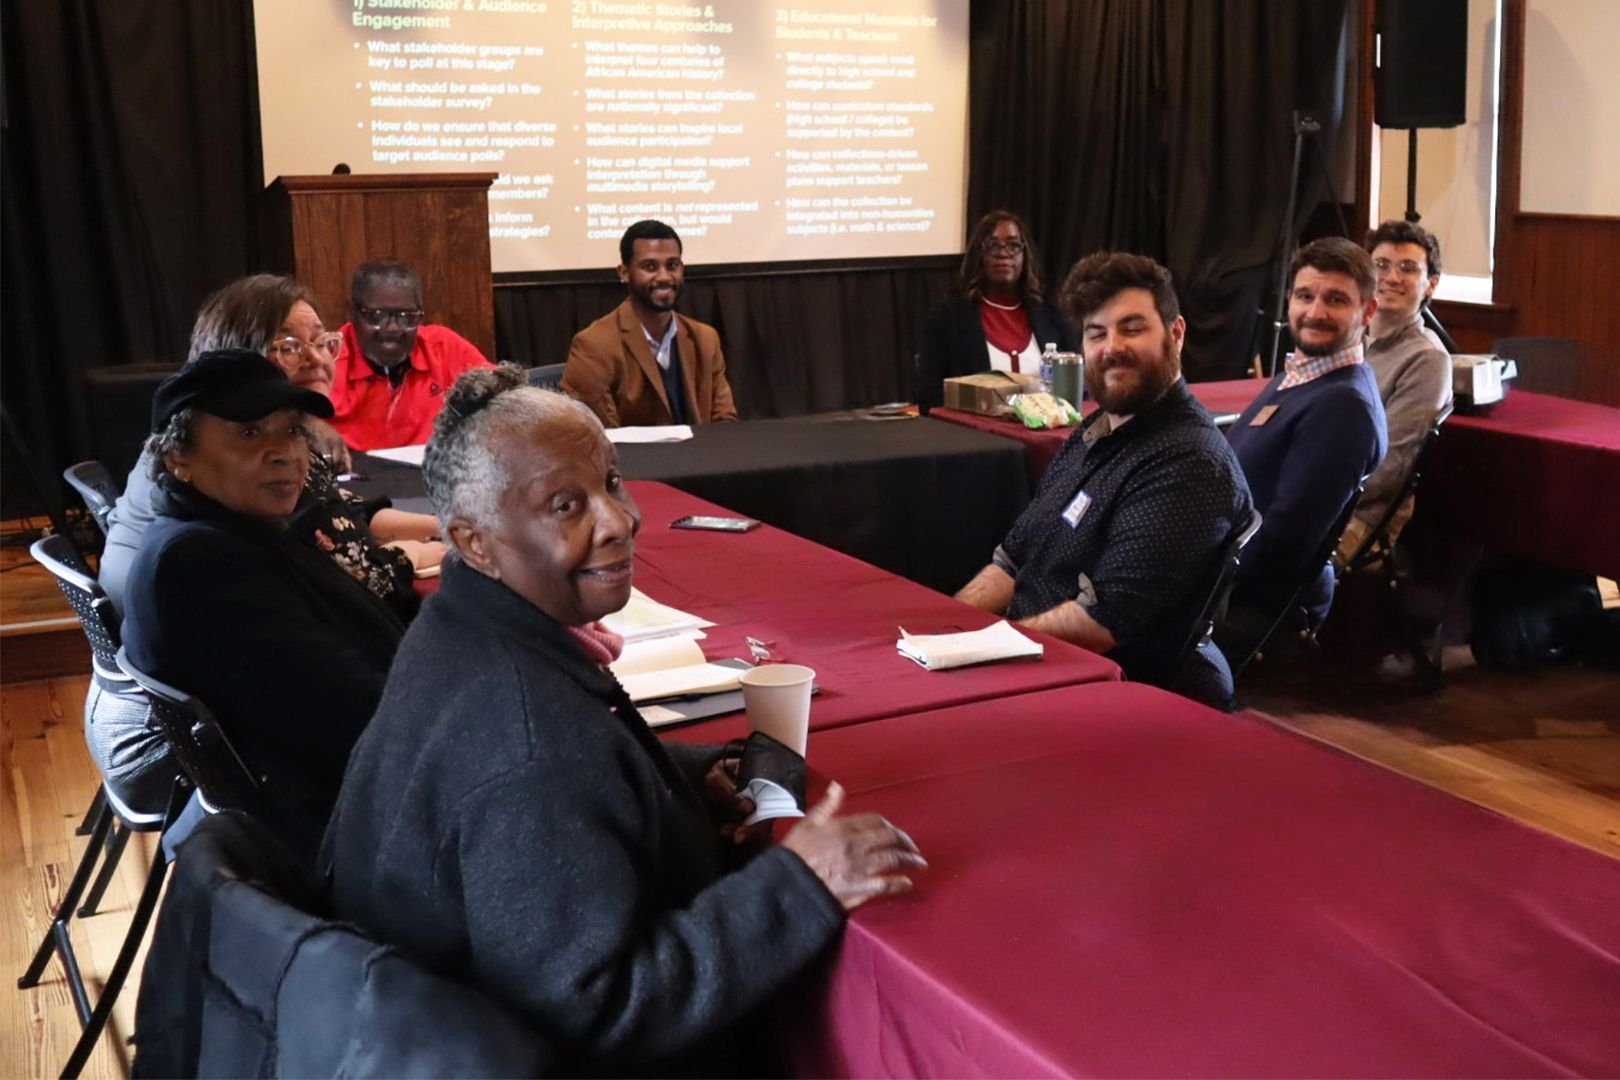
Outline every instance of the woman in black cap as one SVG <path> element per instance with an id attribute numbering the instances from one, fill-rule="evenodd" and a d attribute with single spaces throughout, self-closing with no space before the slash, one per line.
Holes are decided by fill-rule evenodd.
<path id="1" fill-rule="evenodd" d="M 288 525 L 307 542 L 316 546 L 408 620 L 414 615 L 418 602 L 414 587 L 415 568 L 436 565 L 444 546 L 430 539 L 438 529 L 431 515 L 400 512 L 383 501 L 363 501 L 338 484 L 335 477 L 346 468 L 347 451 L 335 430 L 312 422 L 311 462 L 304 497 Z M 333 372 L 343 338 L 326 330 L 307 287 L 290 277 L 262 273 L 233 281 L 209 297 L 199 311 L 191 335 L 190 358 L 216 350 L 239 348 L 259 353 L 277 363 L 293 383 L 330 398 Z M 100 583 L 120 613 L 125 610 L 125 579 L 153 516 L 150 453 L 138 460 L 109 519 L 107 542 L 97 575 Z"/>
<path id="2" fill-rule="evenodd" d="M 375 707 L 404 626 L 396 614 L 333 560 L 287 530 L 286 522 L 299 503 L 310 466 L 305 418 L 331 416 L 331 402 L 320 393 L 291 384 L 279 366 L 256 352 L 234 349 L 201 354 L 160 386 L 154 404 L 154 433 L 146 448 L 155 465 L 154 513 L 128 576 L 123 634 L 126 652 L 137 668 L 201 698 L 212 710 L 253 774 L 260 776 L 267 820 L 302 858 L 310 859 L 329 815 L 351 749 Z"/>

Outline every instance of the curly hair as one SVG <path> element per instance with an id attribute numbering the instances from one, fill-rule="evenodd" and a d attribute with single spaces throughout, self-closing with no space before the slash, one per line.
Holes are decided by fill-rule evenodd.
<path id="1" fill-rule="evenodd" d="M 1065 279 L 1058 297 L 1059 309 L 1075 327 L 1082 327 L 1087 316 L 1125 289 L 1140 288 L 1150 293 L 1166 328 L 1179 317 L 1179 302 L 1169 270 L 1149 257 L 1130 253 L 1103 251 L 1086 256 L 1077 262 Z"/>
<path id="2" fill-rule="evenodd" d="M 493 368 L 473 369 L 462 374 L 449 391 L 424 455 L 423 477 L 432 506 L 443 528 L 447 529 L 452 518 L 489 522 L 498 515 L 501 496 L 512 482 L 509 459 L 498 451 L 497 444 L 507 433 L 545 423 L 567 414 L 586 419 L 600 430 L 600 421 L 587 406 L 562 394 L 527 385 L 525 370 L 509 361 Z"/>
<path id="3" fill-rule="evenodd" d="M 1384 222 L 1368 233 L 1364 247 L 1370 254 L 1380 243 L 1399 244 L 1407 243 L 1420 246 L 1426 251 L 1427 277 L 1439 276 L 1442 272 L 1440 243 L 1433 233 L 1417 224 L 1403 220 L 1390 220 Z"/>

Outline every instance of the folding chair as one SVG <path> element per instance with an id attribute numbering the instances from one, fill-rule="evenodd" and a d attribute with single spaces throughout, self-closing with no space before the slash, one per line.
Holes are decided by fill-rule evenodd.
<path id="1" fill-rule="evenodd" d="M 528 369 L 526 376 L 528 386 L 559 392 L 562 378 L 567 364 L 551 364 L 538 366 Z"/>
<path id="2" fill-rule="evenodd" d="M 67 483 L 77 491 L 90 514 L 105 537 L 108 529 L 108 518 L 122 490 L 103 464 L 95 460 L 89 460 L 73 465 L 64 471 L 63 476 Z"/>
<path id="3" fill-rule="evenodd" d="M 1316 642 L 1316 633 L 1302 609 L 1300 599 L 1305 589 L 1318 578 L 1322 568 L 1328 565 L 1356 509 L 1366 478 L 1363 477 L 1315 551 L 1309 565 L 1310 570 L 1296 585 L 1265 630 L 1237 662 L 1231 665 L 1235 682 L 1254 660 L 1262 655 L 1264 648 L 1285 622 L 1295 618 L 1300 625 L 1299 638 L 1310 645 Z"/>
<path id="4" fill-rule="evenodd" d="M 71 939 L 70 920 L 94 915 L 106 889 L 113 878 L 131 832 L 160 832 L 174 818 L 184 800 L 176 785 L 162 813 L 138 811 L 124 804 L 104 779 L 77 833 L 90 836 L 84 854 L 52 917 L 48 931 L 18 983 L 20 989 L 36 987 L 52 955 L 59 955 L 83 1030 L 64 1075 L 76 1075 L 100 1034 L 146 930 L 163 878 L 165 862 L 160 845 L 154 857 L 117 961 L 95 1005 L 91 1004 Z M 52 572 L 65 597 L 74 608 L 92 649 L 94 677 L 105 691 L 100 701 L 125 703 L 141 691 L 117 668 L 118 617 L 78 551 L 67 537 L 59 534 L 37 541 L 30 550 L 34 558 Z M 99 861 L 102 871 L 91 881 Z"/>
<path id="5" fill-rule="evenodd" d="M 1259 512 L 1251 508 L 1247 517 L 1238 523 L 1223 544 L 1217 560 L 1200 584 L 1206 599 L 1170 669 L 1170 679 L 1165 688 L 1175 691 L 1185 683 L 1193 655 L 1204 643 L 1210 641 L 1216 619 L 1223 614 L 1233 587 L 1242 552 L 1261 526 L 1262 518 Z M 1226 702 L 1205 702 L 1220 706 Z"/>
<path id="6" fill-rule="evenodd" d="M 369 939 L 352 926 L 329 921 L 319 902 L 321 891 L 267 828 L 247 815 L 228 812 L 205 818 L 182 846 L 144 972 L 137 1012 L 136 1076 L 541 1076 L 551 1063 L 548 1049 L 531 1022 L 478 991 L 431 974 L 392 948 Z"/>
<path id="7" fill-rule="evenodd" d="M 1404 616 L 1401 595 L 1408 581 L 1408 573 L 1390 529 L 1398 513 L 1413 497 L 1421 477 L 1422 464 L 1440 436 L 1443 425 L 1453 411 L 1448 403 L 1432 420 L 1396 495 L 1354 550 L 1334 568 L 1339 581 L 1352 576 L 1382 573 L 1384 588 L 1380 591 L 1382 615 L 1386 624 L 1397 626 L 1402 637 L 1402 646 L 1415 663 L 1419 684 L 1436 683 L 1441 672 L 1438 651 L 1438 634 L 1434 654 L 1423 644 L 1411 620 Z"/>

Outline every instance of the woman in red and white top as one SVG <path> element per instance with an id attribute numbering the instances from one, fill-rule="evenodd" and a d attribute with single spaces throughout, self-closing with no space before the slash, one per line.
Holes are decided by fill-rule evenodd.
<path id="1" fill-rule="evenodd" d="M 990 370 L 1038 374 L 1041 354 L 1047 343 L 1055 343 L 1060 351 L 1073 351 L 1078 347 L 1074 333 L 1043 300 L 1037 254 L 1024 221 L 1011 211 L 995 210 L 984 215 L 972 229 L 963 258 L 956 295 L 932 310 L 923 325 L 916 367 L 915 399 L 926 409 L 941 404 L 943 379 Z"/>

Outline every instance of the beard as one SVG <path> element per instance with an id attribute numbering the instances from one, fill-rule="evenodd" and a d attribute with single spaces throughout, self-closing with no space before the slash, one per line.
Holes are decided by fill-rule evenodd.
<path id="1" fill-rule="evenodd" d="M 1088 390 L 1101 409 L 1112 414 L 1126 416 L 1135 415 L 1154 405 L 1180 377 L 1179 361 L 1172 341 L 1167 334 L 1158 357 L 1145 361 L 1135 358 L 1125 362 L 1135 366 L 1139 378 L 1133 387 L 1109 388 L 1106 378 L 1107 370 L 1121 364 L 1102 361 L 1086 364 L 1085 378 Z"/>
<path id="2" fill-rule="evenodd" d="M 1319 325 L 1312 327 L 1301 321 L 1298 325 L 1290 324 L 1290 333 L 1293 338 L 1295 351 L 1303 356 L 1316 357 L 1327 356 L 1345 349 L 1355 342 L 1359 336 L 1359 327 L 1351 330 L 1349 334 L 1332 340 L 1327 344 L 1308 343 L 1300 339 L 1300 330 L 1308 328 L 1334 332 L 1338 330 L 1337 326 L 1325 326 Z"/>

